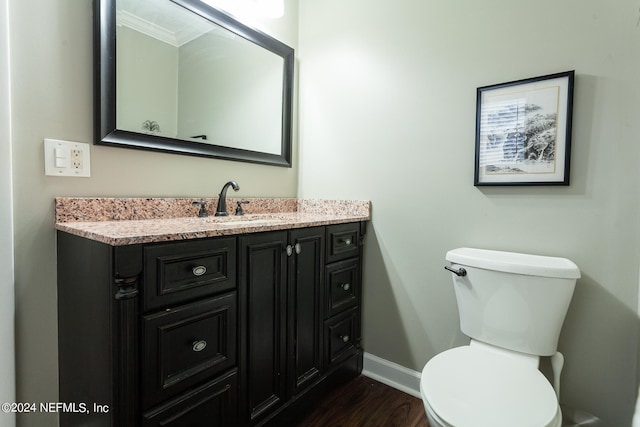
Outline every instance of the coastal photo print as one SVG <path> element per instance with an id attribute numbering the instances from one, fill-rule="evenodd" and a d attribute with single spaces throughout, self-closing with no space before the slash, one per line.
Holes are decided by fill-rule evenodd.
<path id="1" fill-rule="evenodd" d="M 503 185 L 569 185 L 569 173 L 572 118 L 574 71 L 560 73 L 477 88 L 477 97 L 475 170 L 474 185 L 478 186 Z"/>

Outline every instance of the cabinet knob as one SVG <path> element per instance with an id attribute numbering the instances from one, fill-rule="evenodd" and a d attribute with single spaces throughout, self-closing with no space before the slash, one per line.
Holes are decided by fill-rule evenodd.
<path id="1" fill-rule="evenodd" d="M 287 245 L 285 249 L 286 249 L 286 252 L 287 256 L 291 256 L 293 253 L 293 246 L 289 244 L 290 245 Z"/>
<path id="2" fill-rule="evenodd" d="M 193 342 L 192 346 L 192 350 L 195 352 L 199 352 L 205 349 L 207 345 L 207 342 L 204 340 L 201 340 Z"/>
<path id="3" fill-rule="evenodd" d="M 340 336 L 340 337 L 344 344 L 345 343 L 349 342 L 350 338 L 348 335 L 342 335 L 344 336 Z"/>
<path id="4" fill-rule="evenodd" d="M 201 276 L 205 274 L 207 270 L 207 268 L 206 267 L 201 265 L 202 266 L 199 266 L 193 267 L 192 272 L 195 276 Z"/>
<path id="5" fill-rule="evenodd" d="M 350 284 L 348 283 L 344 283 L 339 286 L 345 291 L 348 291 L 350 288 Z"/>
<path id="6" fill-rule="evenodd" d="M 345 246 L 346 245 L 350 245 L 352 244 L 352 240 L 349 238 L 348 238 L 344 239 Z"/>
<path id="7" fill-rule="evenodd" d="M 295 246 L 295 250 L 296 254 L 300 254 L 302 249 L 301 245 L 300 243 L 296 243 Z"/>

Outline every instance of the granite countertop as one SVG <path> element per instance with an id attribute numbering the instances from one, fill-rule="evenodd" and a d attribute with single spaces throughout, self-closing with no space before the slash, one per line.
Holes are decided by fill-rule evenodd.
<path id="1" fill-rule="evenodd" d="M 225 217 L 215 217 L 212 212 L 217 204 L 217 199 L 205 199 L 210 217 L 197 218 L 198 207 L 192 206 L 192 202 L 202 200 L 193 198 L 56 198 L 56 229 L 62 231 L 115 246 L 191 239 L 250 233 L 363 221 L 370 220 L 370 205 L 368 201 L 245 198 L 248 204 L 242 204 L 246 215 L 236 216 L 231 213 Z M 234 207 L 239 199 L 227 198 L 227 206 Z"/>

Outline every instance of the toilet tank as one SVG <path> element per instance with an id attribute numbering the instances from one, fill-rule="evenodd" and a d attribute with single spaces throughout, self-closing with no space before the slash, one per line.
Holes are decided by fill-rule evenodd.
<path id="1" fill-rule="evenodd" d="M 464 268 L 466 275 L 457 275 L 452 273 L 462 332 L 474 339 L 504 348 L 538 356 L 548 356 L 555 353 L 560 332 L 580 271 L 572 261 L 562 258 L 470 248 L 457 248 L 446 253 L 446 260 L 450 262 L 452 269 Z"/>

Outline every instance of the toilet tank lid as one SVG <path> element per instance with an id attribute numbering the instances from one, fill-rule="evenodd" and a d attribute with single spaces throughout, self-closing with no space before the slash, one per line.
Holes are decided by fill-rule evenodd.
<path id="1" fill-rule="evenodd" d="M 576 279 L 580 278 L 580 271 L 576 264 L 565 258 L 535 255 L 482 249 L 468 248 L 457 248 L 447 252 L 446 257 L 447 261 L 464 266 L 474 267 L 484 269 L 519 274 L 546 277 Z"/>

